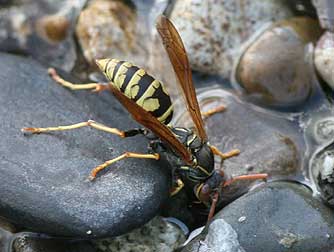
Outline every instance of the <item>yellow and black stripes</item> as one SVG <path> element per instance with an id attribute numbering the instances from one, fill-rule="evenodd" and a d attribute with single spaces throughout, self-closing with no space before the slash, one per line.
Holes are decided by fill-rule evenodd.
<path id="1" fill-rule="evenodd" d="M 148 74 L 147 74 L 145 70 L 131 64 L 131 63 L 124 61 L 120 61 L 116 59 L 104 59 L 96 61 L 98 65 L 108 79 L 112 82 L 111 84 L 121 91 L 125 96 L 134 101 L 140 106 L 150 113 L 162 123 L 167 124 L 171 121 L 173 113 L 173 108 L 170 97 L 163 84 Z"/>

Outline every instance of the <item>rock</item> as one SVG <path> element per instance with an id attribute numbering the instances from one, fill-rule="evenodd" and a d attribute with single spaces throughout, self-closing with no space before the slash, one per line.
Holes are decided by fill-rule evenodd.
<path id="1" fill-rule="evenodd" d="M 139 252 L 146 251 L 144 252 L 155 251 L 172 252 L 178 247 L 185 241 L 185 236 L 179 228 L 173 224 L 165 221 L 162 217 L 156 217 L 148 223 L 142 227 L 122 236 L 117 237 L 112 239 L 105 239 L 94 242 L 96 247 L 98 251 L 107 252 L 117 251 L 128 252 Z"/>
<path id="2" fill-rule="evenodd" d="M 216 0 L 204 1 L 194 0 L 192 1 L 176 1 L 170 16 L 173 22 L 177 28 L 185 44 L 190 60 L 192 68 L 201 72 L 220 74 L 226 78 L 230 77 L 231 72 L 234 61 L 239 53 L 240 46 L 263 25 L 268 22 L 279 20 L 292 16 L 292 12 L 284 1 L 236 1 Z"/>
<path id="3" fill-rule="evenodd" d="M 334 138 L 334 117 L 326 117 L 317 121 L 313 127 L 314 129 L 313 136 L 316 141 L 321 144 L 326 143 L 329 141 L 331 142 Z"/>
<path id="4" fill-rule="evenodd" d="M 307 58 L 306 47 L 308 43 L 317 41 L 321 33 L 321 29 L 316 20 L 305 17 L 298 17 L 278 22 L 261 33 L 253 42 L 249 42 L 249 46 L 242 54 L 235 70 L 235 77 L 245 93 L 259 103 L 276 106 L 293 106 L 301 104 L 309 97 L 312 90 L 313 82 L 314 78 L 313 65 Z"/>
<path id="5" fill-rule="evenodd" d="M 266 251 L 278 252 L 283 251 L 301 251 L 306 252 L 329 251 L 333 248 L 334 242 L 332 238 L 334 234 L 333 210 L 325 206 L 318 200 L 312 197 L 312 192 L 307 188 L 300 184 L 288 182 L 267 183 L 264 187 L 258 188 L 235 201 L 219 212 L 199 236 L 192 240 L 181 252 L 198 251 L 196 252 L 209 251 L 221 252 L 230 251 L 235 251 L 242 252 L 255 251 L 259 252 Z"/>
<path id="6" fill-rule="evenodd" d="M 66 1 L 61 1 L 53 2 L 45 0 L 39 1 L 28 0 L 28 1 L 19 0 L 15 1 L 15 5 L 10 5 L 0 9 L 0 50 L 9 52 L 16 51 L 31 55 L 34 58 L 43 63 L 57 67 L 67 71 L 72 69 L 76 60 L 75 44 L 73 38 L 74 25 L 82 7 L 86 4 L 86 0 Z"/>
<path id="7" fill-rule="evenodd" d="M 77 241 L 57 239 L 38 234 L 28 233 L 20 233 L 15 235 L 15 239 L 12 244 L 12 247 L 10 251 L 21 252 L 64 252 L 62 251 L 71 252 L 96 252 L 96 251 L 92 244 L 88 241 Z"/>
<path id="8" fill-rule="evenodd" d="M 316 68 L 318 72 L 325 82 L 333 89 L 334 89 L 334 39 L 334 33 L 326 32 L 320 39 L 317 44 L 314 55 L 314 60 Z"/>
<path id="9" fill-rule="evenodd" d="M 314 6 L 316 7 L 318 16 L 320 23 L 323 28 L 331 31 L 334 32 L 334 16 L 333 12 L 334 6 L 334 2 L 330 0 L 312 0 Z"/>
<path id="10" fill-rule="evenodd" d="M 116 58 L 124 60 L 130 60 L 140 66 L 145 66 L 147 55 L 146 42 L 150 41 L 143 34 L 147 28 L 137 29 L 137 16 L 135 11 L 131 7 L 120 1 L 98 0 L 94 0 L 81 12 L 76 29 L 76 34 L 86 60 L 91 64 L 95 64 L 95 59 L 108 58 Z"/>
<path id="11" fill-rule="evenodd" d="M 0 132 L 1 141 L 0 150 L 0 189 L 1 193 L 0 204 L 0 215 L 31 231 L 56 235 L 88 238 L 120 235 L 142 225 L 155 216 L 161 204 L 168 198 L 170 181 L 169 167 L 162 161 L 130 159 L 117 162 L 93 182 L 86 180 L 92 168 L 127 151 L 147 153 L 148 139 L 139 136 L 125 139 L 93 129 L 86 128 L 70 131 L 28 136 L 24 136 L 20 131 L 21 127 L 66 125 L 92 119 L 110 126 L 125 130 L 138 126 L 118 103 L 114 97 L 107 92 L 98 95 L 83 91 L 72 92 L 56 84 L 47 76 L 47 70 L 32 60 L 1 53 L 0 72 L 1 91 L 0 96 L 0 114 L 3 122 Z"/>
<path id="12" fill-rule="evenodd" d="M 255 107 L 238 99 L 230 93 L 221 89 L 215 89 L 201 93 L 199 96 L 200 103 L 203 104 L 202 111 L 206 111 L 210 108 L 223 104 L 226 108 L 224 112 L 216 114 L 206 119 L 206 127 L 210 142 L 224 152 L 234 149 L 239 149 L 241 152 L 239 156 L 224 161 L 225 170 L 229 173 L 235 175 L 240 175 L 250 173 L 261 173 L 265 172 L 272 176 L 289 176 L 300 173 L 301 166 L 300 159 L 304 149 L 302 137 L 298 131 L 298 127 L 289 121 L 288 117 L 280 116 L 268 112 L 264 110 L 259 110 Z"/>
<path id="13" fill-rule="evenodd" d="M 7 222 L 0 218 L 0 251 L 6 251 L 4 252 L 10 251 L 11 243 L 13 238 L 13 234 L 9 231 L 12 231 L 7 227 L 11 225 L 7 223 Z"/>
<path id="14" fill-rule="evenodd" d="M 330 144 L 325 145 L 318 148 L 313 155 L 310 162 L 310 172 L 312 181 L 314 181 L 315 185 L 324 201 L 332 207 L 334 207 L 334 148 L 333 141 L 330 141 Z"/>

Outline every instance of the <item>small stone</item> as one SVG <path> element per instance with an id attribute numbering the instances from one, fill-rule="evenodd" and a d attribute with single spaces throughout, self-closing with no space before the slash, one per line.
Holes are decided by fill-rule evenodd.
<path id="1" fill-rule="evenodd" d="M 245 50 L 241 56 L 235 71 L 235 77 L 247 96 L 256 102 L 274 106 L 292 106 L 300 104 L 306 101 L 311 92 L 314 78 L 313 65 L 307 58 L 306 45 L 311 42 L 315 42 L 320 36 L 322 31 L 316 20 L 305 17 L 297 17 L 278 22 L 274 24 L 260 34 Z"/>
<path id="2" fill-rule="evenodd" d="M 334 138 L 334 117 L 326 117 L 328 118 L 323 118 L 315 123 L 314 130 L 314 137 L 317 141 L 319 143 L 324 143 L 330 141 Z"/>
<path id="3" fill-rule="evenodd" d="M 332 207 L 334 207 L 334 147 L 333 142 L 324 146 L 318 148 L 311 159 L 310 169 L 313 182 L 315 181 L 316 186 L 325 202 Z"/>
<path id="4" fill-rule="evenodd" d="M 76 34 L 85 58 L 90 64 L 95 65 L 95 59 L 108 58 L 115 58 L 124 60 L 128 60 L 140 66 L 145 66 L 147 60 L 146 49 L 146 43 L 150 38 L 141 37 L 140 32 L 145 32 L 146 27 L 137 30 L 137 14 L 132 8 L 121 1 L 113 0 L 92 0 L 89 4 L 80 14 L 76 28 Z"/>
<path id="5" fill-rule="evenodd" d="M 314 59 L 316 68 L 318 72 L 325 82 L 333 89 L 334 89 L 334 33 L 328 32 L 326 32 L 320 39 L 317 44 L 314 55 Z"/>
<path id="6" fill-rule="evenodd" d="M 244 222 L 247 218 L 245 217 L 247 216 L 241 216 L 238 220 L 240 223 Z"/>
<path id="7" fill-rule="evenodd" d="M 313 197 L 311 191 L 303 185 L 289 182 L 274 182 L 258 188 L 234 201 L 217 214 L 214 218 L 198 237 L 192 240 L 181 252 L 203 252 L 208 250 L 217 252 L 234 251 L 253 251 L 262 252 L 273 251 L 277 252 L 290 251 L 317 252 L 326 251 L 334 246 L 334 240 L 326 238 L 334 234 L 334 224 L 333 220 L 334 214 L 332 210 Z M 237 217 L 241 215 L 245 215 L 250 216 L 246 222 L 240 223 Z M 304 221 L 306 217 L 308 221 Z"/>
<path id="8" fill-rule="evenodd" d="M 269 22 L 280 20 L 292 16 L 292 12 L 284 1 L 277 1 L 269 0 L 265 1 L 249 0 L 245 1 L 241 0 L 216 0 L 202 1 L 198 0 L 190 1 L 180 1 L 175 2 L 170 17 L 177 28 L 184 42 L 191 63 L 192 69 L 205 73 L 220 74 L 226 78 L 230 78 L 232 67 L 239 53 L 240 46 L 263 25 Z"/>
<path id="9" fill-rule="evenodd" d="M 74 27 L 76 19 L 87 0 L 66 1 L 64 0 L 54 2 L 46 0 L 35 1 L 33 0 L 27 0 L 23 1 L 19 0 L 12 5 L 9 5 L 0 9 L 0 50 L 10 52 L 22 52 L 31 56 L 41 62 L 49 66 L 51 65 L 67 71 L 71 71 L 77 58 L 75 45 L 73 37 Z"/>

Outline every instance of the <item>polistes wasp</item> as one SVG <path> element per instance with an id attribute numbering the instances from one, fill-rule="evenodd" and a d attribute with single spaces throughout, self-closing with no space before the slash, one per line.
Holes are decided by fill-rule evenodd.
<path id="1" fill-rule="evenodd" d="M 148 135 L 151 131 L 156 137 L 150 141 L 150 153 L 139 153 L 127 152 L 96 167 L 91 171 L 90 179 L 94 180 L 99 172 L 119 160 L 129 158 L 153 159 L 159 160 L 163 154 L 173 167 L 174 185 L 171 194 L 175 194 L 184 188 L 193 195 L 189 196 L 209 207 L 208 219 L 212 219 L 218 199 L 221 195 L 222 188 L 238 180 L 254 180 L 267 178 L 268 174 L 255 174 L 239 176 L 229 179 L 221 169 L 214 169 L 214 155 L 220 156 L 223 160 L 238 155 L 240 150 L 233 150 L 227 153 L 222 153 L 214 146 L 209 144 L 203 121 L 192 80 L 192 73 L 184 45 L 176 29 L 169 19 L 164 16 L 160 16 L 157 21 L 157 30 L 161 37 L 165 49 L 171 62 L 179 84 L 182 90 L 189 113 L 194 123 L 194 130 L 183 127 L 173 127 L 169 124 L 173 115 L 173 105 L 164 84 L 148 74 L 145 70 L 125 61 L 121 61 L 114 59 L 104 59 L 96 60 L 97 65 L 110 82 L 106 85 L 102 83 L 74 84 L 66 81 L 59 76 L 54 69 L 49 69 L 50 76 L 59 84 L 73 90 L 90 89 L 94 91 L 110 90 L 117 99 L 128 111 L 137 122 L 145 128 L 124 131 L 101 124 L 91 120 L 71 125 L 42 128 L 23 128 L 22 132 L 37 133 L 70 130 L 88 126 L 100 130 L 115 134 L 121 137 L 131 137 L 139 134 Z M 203 114 L 207 116 L 222 111 L 225 107 L 218 107 Z"/>

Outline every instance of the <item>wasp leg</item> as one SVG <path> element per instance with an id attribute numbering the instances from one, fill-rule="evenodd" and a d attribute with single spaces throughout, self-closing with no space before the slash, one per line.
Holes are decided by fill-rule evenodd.
<path id="1" fill-rule="evenodd" d="M 223 152 L 219 151 L 217 147 L 210 145 L 210 147 L 213 153 L 216 155 L 220 156 L 223 160 L 236 156 L 240 154 L 240 150 L 236 149 L 234 149 L 226 153 L 221 153 Z"/>
<path id="2" fill-rule="evenodd" d="M 92 120 L 88 120 L 87 122 L 83 122 L 75 124 L 64 126 L 49 127 L 43 128 L 32 128 L 34 127 L 27 128 L 23 128 L 20 130 L 24 133 L 30 133 L 35 134 L 48 132 L 53 131 L 63 131 L 75 129 L 85 127 L 91 127 L 100 130 L 117 135 L 121 137 L 126 137 L 127 135 L 125 131 L 122 131 L 116 128 L 112 128 L 96 122 Z"/>
<path id="3" fill-rule="evenodd" d="M 202 118 L 205 119 L 209 117 L 214 114 L 225 111 L 226 107 L 222 105 L 220 106 L 218 106 L 205 112 L 201 112 Z"/>
<path id="4" fill-rule="evenodd" d="M 217 192 L 215 192 L 214 197 L 213 195 L 212 200 L 208 216 L 207 221 L 208 222 L 213 218 L 215 211 L 218 199 L 219 193 Z"/>
<path id="5" fill-rule="evenodd" d="M 182 180 L 181 179 L 177 179 L 177 186 L 172 188 L 171 193 L 170 191 L 170 196 L 173 196 L 177 194 L 184 186 L 184 184 Z"/>
<path id="6" fill-rule="evenodd" d="M 125 152 L 125 153 L 113 159 L 109 160 L 98 166 L 93 169 L 90 174 L 89 178 L 90 180 L 94 180 L 96 177 L 97 173 L 104 169 L 110 165 L 120 160 L 127 158 L 132 158 L 151 159 L 160 160 L 160 155 L 156 153 L 154 154 L 143 154 L 139 153 Z"/>
<path id="7" fill-rule="evenodd" d="M 49 67 L 48 72 L 51 78 L 59 84 L 63 86 L 72 90 L 83 90 L 92 89 L 92 92 L 100 92 L 105 90 L 109 90 L 109 86 L 107 84 L 99 83 L 94 83 L 80 84 L 76 84 L 69 82 L 65 80 L 59 76 L 54 68 L 50 68 Z"/>
<path id="8" fill-rule="evenodd" d="M 268 174 L 266 173 L 260 173 L 256 174 L 242 175 L 241 175 L 230 179 L 224 182 L 223 187 L 227 186 L 231 184 L 236 181 L 241 180 L 256 180 L 261 179 L 266 181 L 267 177 L 268 179 Z"/>

